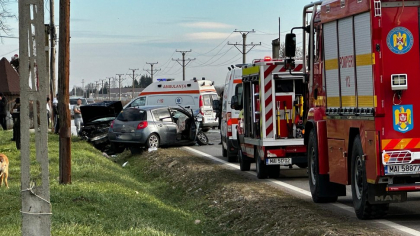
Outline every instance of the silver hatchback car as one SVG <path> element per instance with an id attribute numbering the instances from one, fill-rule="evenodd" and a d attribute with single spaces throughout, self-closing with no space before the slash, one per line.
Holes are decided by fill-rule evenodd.
<path id="1" fill-rule="evenodd" d="M 162 145 L 185 144 L 194 142 L 197 128 L 193 115 L 187 110 L 181 107 L 155 106 L 143 106 L 139 107 L 130 107 L 122 110 L 115 120 L 111 124 L 108 133 L 108 137 L 114 149 L 118 152 L 120 152 L 128 147 L 158 147 Z"/>

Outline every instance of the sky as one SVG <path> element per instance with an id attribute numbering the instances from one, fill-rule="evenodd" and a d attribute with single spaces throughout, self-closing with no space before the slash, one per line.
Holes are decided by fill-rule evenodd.
<path id="1" fill-rule="evenodd" d="M 186 67 L 185 80 L 204 77 L 215 82 L 215 86 L 223 86 L 229 66 L 242 63 L 242 53 L 237 49 L 229 44 L 242 43 L 241 34 L 233 31 L 256 31 L 247 35 L 247 44 L 252 43 L 257 44 L 261 42 L 261 46 L 256 46 L 246 54 L 246 62 L 250 63 L 254 59 L 271 56 L 271 41 L 279 36 L 279 16 L 280 20 L 281 42 L 284 42 L 284 36 L 292 27 L 301 26 L 303 6 L 311 2 L 307 0 L 268 0 L 260 1 L 238 0 L 155 0 L 151 1 L 137 0 L 72 0 L 70 4 L 70 90 L 75 86 L 82 87 L 82 80 L 85 85 L 123 74 L 123 85 L 129 85 L 133 82 L 128 74 L 134 73 L 129 69 L 137 69 L 135 75 L 146 75 L 151 68 L 148 63 L 157 63 L 153 69 L 161 69 L 155 73 L 154 78 L 173 78 L 178 81 L 183 80 L 182 67 L 174 60 L 183 58 L 179 51 L 187 51 L 185 58 L 194 59 Z M 19 53 L 19 38 L 2 38 L 0 45 L 0 57 L 5 57 L 9 60 L 15 54 Z M 12 29 L 9 36 L 18 36 L 18 19 L 10 19 L 6 22 Z M 18 16 L 18 1 L 11 0 L 7 8 Z M 44 0 L 45 23 L 49 24 L 49 0 Z M 59 1 L 55 0 L 55 25 L 59 25 Z"/>

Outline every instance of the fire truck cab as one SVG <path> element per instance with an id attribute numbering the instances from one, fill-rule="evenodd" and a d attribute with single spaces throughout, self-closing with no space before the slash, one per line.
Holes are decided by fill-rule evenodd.
<path id="1" fill-rule="evenodd" d="M 387 212 L 390 203 L 407 201 L 407 192 L 420 191 L 420 125 L 414 124 L 419 120 L 415 108 L 420 111 L 420 102 L 417 91 L 420 86 L 419 19 L 419 12 L 420 1 L 398 0 L 330 0 L 314 2 L 303 8 L 303 26 L 294 28 L 291 34 L 286 35 L 286 55 L 289 63 L 293 63 L 296 37 L 293 31 L 301 28 L 303 32 L 304 54 L 307 58 L 303 63 L 304 72 L 309 78 L 309 109 L 305 129 L 304 142 L 308 149 L 309 183 L 313 202 L 335 202 L 338 196 L 346 195 L 345 185 L 351 185 L 351 191 L 355 213 L 359 219 L 367 219 L 383 217 Z"/>
<path id="2" fill-rule="evenodd" d="M 280 165 L 291 166 L 295 164 L 303 168 L 307 168 L 306 149 L 304 145 L 303 135 L 304 119 L 306 112 L 304 101 L 307 91 L 304 77 L 291 76 L 286 68 L 285 60 L 279 59 L 272 59 L 268 57 L 262 59 L 254 60 L 252 64 L 249 64 L 242 67 L 242 90 L 235 94 L 232 98 L 231 105 L 233 109 L 241 110 L 237 130 L 237 134 L 240 147 L 238 154 L 238 160 L 242 171 L 249 170 L 251 162 L 256 162 L 257 178 L 277 178 L 279 175 Z M 302 71 L 302 64 L 297 62 L 293 69 L 296 73 Z"/>

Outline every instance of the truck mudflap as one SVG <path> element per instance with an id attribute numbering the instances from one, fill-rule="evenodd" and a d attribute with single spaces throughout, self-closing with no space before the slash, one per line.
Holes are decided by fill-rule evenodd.
<path id="1" fill-rule="evenodd" d="M 398 192 L 387 191 L 391 185 L 383 184 L 368 184 L 368 200 L 370 204 L 375 204 L 394 203 L 398 203 L 407 201 L 407 192 L 404 191 Z"/>

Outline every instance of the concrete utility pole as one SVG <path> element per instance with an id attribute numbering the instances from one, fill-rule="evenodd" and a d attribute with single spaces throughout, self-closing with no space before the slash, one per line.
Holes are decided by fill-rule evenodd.
<path id="1" fill-rule="evenodd" d="M 106 81 L 106 79 L 101 80 L 102 82 L 102 88 L 101 86 L 102 94 L 102 100 L 104 100 L 104 81 Z"/>
<path id="2" fill-rule="evenodd" d="M 135 86 L 134 82 L 137 75 L 135 75 L 135 71 L 140 69 L 128 69 L 133 71 L 133 74 L 131 78 L 132 78 L 132 100 L 134 97 L 134 86 Z M 132 75 L 126 74 L 130 76 Z"/>
<path id="3" fill-rule="evenodd" d="M 71 184 L 71 135 L 70 112 L 68 108 L 69 100 L 69 78 L 70 56 L 70 0 L 60 0 L 59 25 L 59 72 L 58 77 L 59 93 L 59 104 L 58 102 L 60 132 L 59 153 L 60 161 L 59 182 L 62 184 Z"/>
<path id="4" fill-rule="evenodd" d="M 108 77 L 109 83 L 108 85 L 109 89 L 108 93 L 109 101 L 111 101 L 111 79 L 115 79 L 112 77 Z"/>
<path id="5" fill-rule="evenodd" d="M 233 32 L 237 32 L 241 34 L 243 39 L 243 43 L 241 44 L 236 43 L 234 44 L 230 44 L 228 41 L 228 45 L 232 45 L 236 47 L 243 55 L 243 62 L 241 63 L 245 64 L 246 62 L 246 54 L 256 46 L 260 46 L 261 45 L 261 41 L 259 44 L 254 44 L 252 41 L 251 44 L 246 44 L 246 39 L 248 34 L 251 33 L 255 33 L 254 29 L 251 31 L 242 31 L 236 30 Z M 242 46 L 242 51 L 237 47 L 238 46 Z M 247 52 L 246 47 L 248 47 L 251 46 L 251 47 Z"/>
<path id="6" fill-rule="evenodd" d="M 82 90 L 83 96 L 81 97 L 85 97 L 85 90 L 84 83 L 84 79 L 82 79 Z"/>
<path id="7" fill-rule="evenodd" d="M 55 69 L 56 59 L 56 50 L 55 46 L 56 38 L 55 17 L 54 4 L 54 0 L 50 0 L 50 10 L 49 8 L 50 14 L 50 23 L 49 28 L 50 32 L 50 76 L 51 98 L 51 102 L 55 96 L 56 98 L 56 79 L 55 75 L 56 71 Z"/>
<path id="8" fill-rule="evenodd" d="M 158 62 L 154 63 L 149 63 L 147 62 L 145 63 L 151 65 L 151 70 L 144 69 L 144 71 L 148 72 L 151 76 L 152 81 L 153 83 L 153 78 L 154 72 L 160 71 L 162 69 L 157 69 L 153 70 L 153 68 L 154 64 L 158 64 Z"/>
<path id="9" fill-rule="evenodd" d="M 178 61 L 181 61 L 181 59 L 172 59 L 173 61 L 177 61 L 183 68 L 183 81 L 185 81 L 185 68 L 191 61 L 196 60 L 196 58 L 190 59 L 191 58 L 185 59 L 185 55 L 187 52 L 191 52 L 192 51 L 191 49 L 187 51 L 180 51 L 176 50 L 176 52 L 178 52 L 182 53 L 182 64 Z M 185 63 L 186 59 L 188 61 L 186 65 Z"/>
<path id="10" fill-rule="evenodd" d="M 119 84 L 119 99 L 121 102 L 121 82 L 126 79 L 122 79 L 121 76 L 125 74 L 115 74 L 119 76 L 118 80 Z"/>
<path id="11" fill-rule="evenodd" d="M 37 104 L 45 104 L 46 98 L 49 94 L 49 79 L 46 58 L 43 51 L 45 50 L 44 0 L 18 0 L 19 34 L 19 48 L 20 64 L 19 77 L 21 105 L 20 116 L 20 132 L 17 137 L 16 147 L 20 149 L 20 163 L 21 183 L 18 187 L 21 195 L 21 209 L 22 223 L 21 232 L 23 236 L 36 235 L 43 235 L 47 236 L 51 235 L 51 211 L 49 179 L 48 136 L 47 124 L 46 105 L 37 106 Z M 30 104 L 32 104 L 33 110 L 34 141 L 30 140 Z M 30 144 L 34 144 L 35 150 L 31 151 Z M 37 117 L 38 112 L 44 115 Z M 38 173 L 30 172 L 35 169 Z"/>

